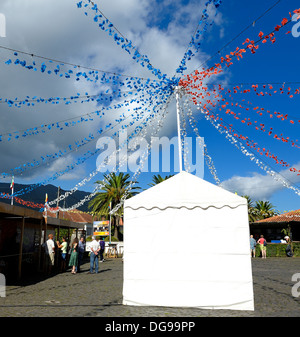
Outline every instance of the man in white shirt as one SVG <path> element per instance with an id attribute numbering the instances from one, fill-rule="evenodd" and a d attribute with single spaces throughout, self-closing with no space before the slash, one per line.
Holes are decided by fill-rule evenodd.
<path id="1" fill-rule="evenodd" d="M 52 269 L 54 265 L 55 259 L 54 260 L 55 250 L 55 245 L 53 239 L 53 234 L 49 234 L 48 236 L 48 240 L 46 242 L 46 252 L 48 260 L 48 264 L 49 270 L 48 268 L 48 273 L 51 273 Z"/>
<path id="2" fill-rule="evenodd" d="M 90 246 L 91 250 L 90 257 L 90 269 L 89 274 L 92 274 L 95 266 L 95 273 L 98 273 L 98 254 L 100 250 L 100 245 L 98 241 L 96 241 L 94 235 L 92 238 L 92 242 Z"/>

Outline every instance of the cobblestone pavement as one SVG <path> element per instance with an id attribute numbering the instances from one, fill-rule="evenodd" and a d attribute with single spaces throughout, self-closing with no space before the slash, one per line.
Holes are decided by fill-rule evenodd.
<path id="1" fill-rule="evenodd" d="M 99 274 L 88 274 L 89 263 L 83 264 L 81 273 L 74 275 L 69 272 L 57 274 L 51 277 L 22 285 L 6 287 L 6 297 L 0 297 L 0 317 L 300 317 L 300 297 L 292 296 L 292 287 L 300 292 L 300 276 L 297 281 L 292 281 L 292 275 L 300 272 L 300 258 L 270 258 L 264 259 L 256 258 L 252 260 L 255 311 L 209 310 L 190 308 L 148 307 L 122 306 L 122 286 L 123 266 L 122 259 L 112 259 L 99 264 L 100 270 Z"/>

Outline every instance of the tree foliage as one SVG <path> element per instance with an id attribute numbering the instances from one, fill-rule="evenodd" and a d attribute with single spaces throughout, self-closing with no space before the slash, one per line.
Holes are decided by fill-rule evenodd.
<path id="1" fill-rule="evenodd" d="M 278 213 L 274 208 L 276 206 L 274 206 L 268 201 L 263 201 L 259 200 L 254 202 L 250 197 L 246 195 L 247 196 L 242 196 L 247 199 L 248 207 L 248 214 L 249 222 L 253 222 L 271 217 L 279 214 Z"/>
<path id="2" fill-rule="evenodd" d="M 119 232 L 120 218 L 123 213 L 123 201 L 126 194 L 127 194 L 126 198 L 129 198 L 137 194 L 140 187 L 136 186 L 131 186 L 130 175 L 122 173 L 116 174 L 114 172 L 110 174 L 104 174 L 104 179 L 101 181 L 97 181 L 94 183 L 102 185 L 100 192 L 89 202 L 89 207 L 95 215 L 102 216 L 108 216 L 110 211 L 114 208 L 121 203 L 121 207 L 117 210 L 113 216 L 114 220 L 115 227 L 115 231 L 114 236 L 119 237 Z"/>
<path id="3" fill-rule="evenodd" d="M 158 174 L 159 175 L 154 175 L 152 179 L 152 182 L 149 184 L 147 185 L 151 186 L 151 187 L 156 185 L 174 176 L 175 175 L 167 175 L 163 178 L 162 176 Z"/>

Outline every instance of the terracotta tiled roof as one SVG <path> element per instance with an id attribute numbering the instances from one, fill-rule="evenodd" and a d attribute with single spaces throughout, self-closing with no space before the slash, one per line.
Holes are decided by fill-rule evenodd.
<path id="1" fill-rule="evenodd" d="M 74 210 L 68 212 L 64 212 L 60 211 L 59 214 L 59 219 L 63 219 L 74 222 L 79 223 L 93 223 L 93 216 L 87 213 L 82 212 L 78 210 L 74 209 Z M 47 216 L 51 217 L 56 218 L 56 214 L 55 212 L 51 212 L 51 210 L 47 210 Z"/>
<path id="2" fill-rule="evenodd" d="M 300 209 L 297 210 L 285 213 L 275 216 L 269 218 L 256 221 L 255 223 L 265 223 L 284 222 L 288 222 L 295 221 L 300 222 Z"/>

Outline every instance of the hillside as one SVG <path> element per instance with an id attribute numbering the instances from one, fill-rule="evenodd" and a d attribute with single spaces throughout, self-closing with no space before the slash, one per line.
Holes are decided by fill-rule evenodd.
<path id="1" fill-rule="evenodd" d="M 25 201 L 30 201 L 39 204 L 45 204 L 45 198 L 46 192 L 48 195 L 48 200 L 50 201 L 56 199 L 58 194 L 58 187 L 53 185 L 49 184 L 47 185 L 38 187 L 38 188 L 28 193 L 23 194 L 19 198 Z M 70 207 L 78 202 L 83 199 L 87 195 L 91 193 L 81 191 L 77 191 L 60 202 L 59 206 L 64 207 Z M 0 183 L 0 193 L 6 193 L 11 194 L 10 183 Z M 18 184 L 15 183 L 14 188 L 15 193 L 19 191 L 28 187 L 30 185 Z M 88 211 L 88 202 L 82 206 L 77 209 L 84 211 Z M 10 203 L 10 200 L 4 198 L 0 198 L 0 202 Z M 60 189 L 60 195 L 64 194 L 67 191 Z M 17 206 L 23 206 L 20 204 L 15 202 L 14 204 Z M 35 208 L 36 211 L 40 209 Z"/>

